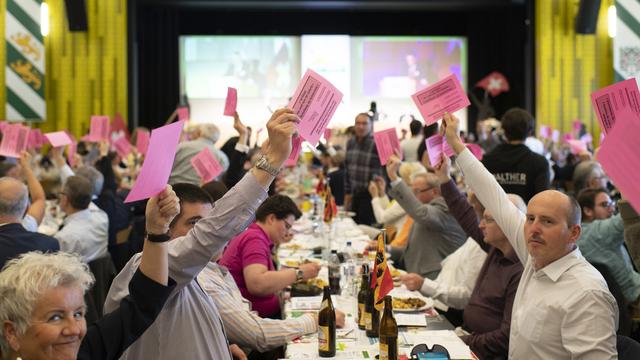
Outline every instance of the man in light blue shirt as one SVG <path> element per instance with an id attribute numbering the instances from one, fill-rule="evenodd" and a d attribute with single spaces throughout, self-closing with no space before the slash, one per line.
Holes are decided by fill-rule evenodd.
<path id="1" fill-rule="evenodd" d="M 600 264 L 606 267 L 621 289 L 626 300 L 630 303 L 636 303 L 640 295 L 640 274 L 634 270 L 629 254 L 624 245 L 624 225 L 620 214 L 613 215 L 615 209 L 615 205 L 604 188 L 594 189 L 588 188 L 581 191 L 577 198 L 581 208 L 583 219 L 581 236 L 578 241 L 578 245 L 588 262 Z M 629 206 L 628 202 L 621 200 L 619 206 Z"/>

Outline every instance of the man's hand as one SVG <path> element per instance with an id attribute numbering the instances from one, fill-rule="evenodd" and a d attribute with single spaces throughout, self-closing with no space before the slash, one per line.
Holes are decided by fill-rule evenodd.
<path id="1" fill-rule="evenodd" d="M 147 203 L 145 212 L 146 218 L 146 229 L 149 234 L 166 234 L 169 230 L 169 226 L 171 222 L 180 211 L 180 204 L 177 196 L 170 185 L 167 185 L 165 189 L 159 194 L 149 199 Z"/>
<path id="2" fill-rule="evenodd" d="M 314 262 L 310 262 L 310 263 L 301 264 L 298 268 L 303 272 L 303 279 L 306 280 L 317 277 L 318 274 L 321 268 L 322 267 L 318 264 Z"/>
<path id="3" fill-rule="evenodd" d="M 386 166 L 387 175 L 392 182 L 396 180 L 398 177 L 397 173 L 400 166 L 401 162 L 398 156 L 394 154 L 395 155 L 391 155 L 387 161 Z"/>
<path id="4" fill-rule="evenodd" d="M 376 176 L 374 179 L 375 182 L 378 188 L 380 195 L 381 196 L 386 193 L 386 183 L 385 179 L 381 176 Z"/>
<path id="5" fill-rule="evenodd" d="M 242 349 L 238 346 L 235 344 L 231 344 L 229 347 L 230 351 L 232 355 L 233 359 L 240 360 L 246 360 L 248 359 L 246 355 Z"/>
<path id="6" fill-rule="evenodd" d="M 441 160 L 439 165 L 435 169 L 435 173 L 438 179 L 440 185 L 448 183 L 451 179 L 450 174 L 450 168 L 451 162 L 449 158 L 443 152 L 441 155 Z"/>
<path id="7" fill-rule="evenodd" d="M 368 186 L 368 190 L 372 198 L 380 197 L 379 196 L 378 187 L 376 183 L 374 181 L 370 181 Z"/>
<path id="8" fill-rule="evenodd" d="M 110 146 L 108 141 L 101 141 L 99 144 L 99 155 L 100 157 L 104 157 L 108 155 Z"/>
<path id="9" fill-rule="evenodd" d="M 424 282 L 424 278 L 421 276 L 415 273 L 410 273 L 408 274 L 402 275 L 400 278 L 401 281 L 409 291 L 420 290 Z"/>
<path id="10" fill-rule="evenodd" d="M 448 143 L 455 152 L 456 154 L 460 154 L 465 148 L 464 144 L 459 136 L 460 126 L 459 119 L 455 116 L 446 112 L 444 113 L 443 122 L 444 126 L 442 128 L 443 135 L 445 136 Z"/>
<path id="11" fill-rule="evenodd" d="M 238 113 L 234 112 L 233 118 L 234 118 L 233 128 L 237 131 L 240 137 L 245 136 L 246 136 L 248 132 L 247 128 L 241 121 Z"/>
<path id="12" fill-rule="evenodd" d="M 64 147 L 55 147 L 50 150 L 50 156 L 52 161 L 57 167 L 61 167 L 65 165 L 66 163 L 63 153 Z"/>
<path id="13" fill-rule="evenodd" d="M 263 152 L 272 166 L 281 167 L 284 162 L 290 155 L 292 148 L 292 137 L 297 131 L 297 125 L 301 120 L 291 109 L 283 108 L 275 111 L 271 117 L 267 124 L 268 138 L 268 143 L 263 146 Z"/>
<path id="14" fill-rule="evenodd" d="M 336 327 L 339 328 L 343 328 L 345 325 L 345 317 L 346 319 L 345 313 L 337 309 L 335 310 L 336 320 Z"/>
<path id="15" fill-rule="evenodd" d="M 33 172 L 32 167 L 31 160 L 32 162 L 32 155 L 27 151 L 22 151 L 20 155 L 19 161 L 18 161 L 23 175 L 26 175 L 27 172 L 31 173 Z"/>

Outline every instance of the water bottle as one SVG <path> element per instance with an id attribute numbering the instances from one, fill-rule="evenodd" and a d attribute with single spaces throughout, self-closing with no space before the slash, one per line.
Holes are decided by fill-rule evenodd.
<path id="1" fill-rule="evenodd" d="M 332 294 L 340 294 L 341 270 L 340 261 L 336 250 L 332 250 L 328 265 L 329 283 L 330 288 Z"/>

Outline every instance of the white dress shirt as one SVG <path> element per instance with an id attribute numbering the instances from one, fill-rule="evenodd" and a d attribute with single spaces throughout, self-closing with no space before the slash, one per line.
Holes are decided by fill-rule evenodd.
<path id="1" fill-rule="evenodd" d="M 388 196 L 384 195 L 380 197 L 374 197 L 371 201 L 372 207 L 376 221 L 381 224 L 394 226 L 399 232 L 407 218 L 406 211 L 395 201 L 390 202 Z"/>
<path id="2" fill-rule="evenodd" d="M 506 194 L 493 177 L 471 153 L 467 148 L 457 158 L 458 165 L 464 174 L 466 184 L 472 189 L 486 209 L 492 213 L 495 220 L 509 240 L 521 261 L 525 265 L 514 301 L 509 344 L 509 359 L 617 359 L 616 334 L 618 311 L 616 301 L 610 293 L 601 274 L 583 258 L 578 248 L 539 270 L 535 270 L 528 254 L 524 234 L 525 214 L 521 213 L 509 200 Z"/>
<path id="3" fill-rule="evenodd" d="M 435 280 L 425 278 L 420 292 L 424 295 L 438 300 L 448 307 L 452 307 L 458 309 L 463 309 L 467 304 L 475 285 L 478 275 L 487 255 L 479 246 L 476 241 L 469 237 L 464 244 L 442 261 L 442 269 Z"/>
<path id="4" fill-rule="evenodd" d="M 108 217 L 106 213 L 97 207 L 94 203 L 90 203 L 88 208 L 69 215 L 64 219 L 63 226 L 58 232 L 53 235 L 60 242 L 60 250 L 65 252 L 74 253 L 80 255 L 83 261 L 87 263 L 107 255 L 108 235 Z"/>

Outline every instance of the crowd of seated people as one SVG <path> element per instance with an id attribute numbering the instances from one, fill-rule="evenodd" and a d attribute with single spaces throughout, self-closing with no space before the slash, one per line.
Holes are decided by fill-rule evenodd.
<path id="1" fill-rule="evenodd" d="M 186 356 L 196 359 L 268 359 L 284 357 L 283 347 L 295 338 L 318 332 L 316 313 L 283 319 L 282 292 L 297 282 L 317 277 L 322 267 L 314 262 L 283 269 L 276 256 L 279 247 L 292 239 L 294 223 L 302 216 L 301 202 L 325 178 L 339 205 L 354 212 L 354 220 L 371 237 L 370 250 L 378 246 L 374 239 L 383 227 L 390 236 L 386 248 L 395 267 L 407 271 L 400 279 L 406 288 L 436 299 L 462 339 L 480 359 L 522 359 L 617 358 L 616 335 L 636 336 L 631 326 L 621 326 L 640 316 L 640 277 L 635 265 L 640 256 L 640 216 L 615 188 L 588 149 L 574 154 L 569 146 L 549 139 L 531 139 L 534 118 L 526 111 L 515 107 L 486 125 L 478 143 L 485 151 L 482 162 L 473 155 L 460 135 L 458 118 L 447 114 L 440 125 L 425 126 L 415 118 L 410 124 L 411 137 L 402 142 L 405 160 L 393 154 L 382 167 L 373 137 L 373 116 L 367 112 L 355 115 L 353 129 L 320 144 L 312 164 L 303 155 L 296 166 L 284 168 L 299 119 L 290 109 L 278 109 L 267 122 L 268 142 L 250 147 L 250 131 L 235 113 L 233 126 L 238 134 L 220 149 L 215 147 L 220 133 L 214 124 L 196 125 L 178 147 L 167 189 L 151 199 L 125 205 L 124 201 L 145 157 L 135 151 L 122 159 L 106 142 L 83 142 L 75 156 L 65 156 L 62 148 L 31 149 L 17 158 L 0 161 L 0 323 L 0 359 L 42 358 L 131 359 L 175 359 Z M 204 183 L 191 165 L 191 158 L 208 147 L 225 170 L 215 180 Z M 442 134 L 456 155 L 432 164 L 424 145 L 425 136 Z M 254 165 L 260 157 L 281 170 L 277 175 Z M 337 327 L 345 326 L 345 314 L 337 310 Z M 47 339 L 33 339 L 36 332 L 47 332 Z"/>

